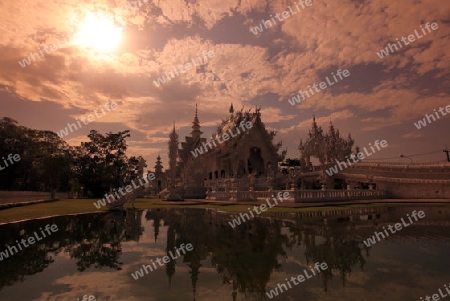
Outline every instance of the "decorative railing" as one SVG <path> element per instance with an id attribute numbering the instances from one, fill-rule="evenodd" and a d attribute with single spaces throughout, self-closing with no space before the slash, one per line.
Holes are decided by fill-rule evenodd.
<path id="1" fill-rule="evenodd" d="M 371 162 L 367 162 L 363 161 L 351 165 L 353 166 L 357 166 L 384 167 L 394 167 L 392 166 L 404 167 L 408 166 L 415 167 L 450 167 L 450 162 L 445 161 L 435 162 L 428 162 L 424 163 L 414 162 L 375 162 L 377 161 Z"/>
<path id="2" fill-rule="evenodd" d="M 344 200 L 367 199 L 372 199 L 385 198 L 387 194 L 383 191 L 377 190 L 298 190 L 294 192 L 294 196 L 295 202 L 306 202 L 310 201 L 331 200 L 329 201 L 338 200 Z"/>
<path id="3" fill-rule="evenodd" d="M 386 198 L 386 192 L 378 190 L 294 190 L 296 191 L 288 190 L 279 190 L 275 191 L 231 191 L 227 192 L 223 191 L 214 191 L 208 193 L 208 199 L 238 201 L 261 201 L 272 198 L 272 196 L 277 196 L 280 191 L 282 193 L 289 192 L 291 197 L 285 202 L 300 202 L 323 201 L 344 200 L 367 199 L 373 199 Z"/>

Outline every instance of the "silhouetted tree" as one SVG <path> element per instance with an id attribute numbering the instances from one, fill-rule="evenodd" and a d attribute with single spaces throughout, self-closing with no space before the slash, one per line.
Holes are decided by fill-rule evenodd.
<path id="1" fill-rule="evenodd" d="M 132 180 L 143 174 L 143 170 L 145 166 L 145 160 L 141 157 L 135 157 L 127 158 L 126 153 L 127 147 L 126 138 L 130 137 L 129 130 L 121 131 L 117 133 L 108 133 L 104 136 L 93 129 L 88 136 L 90 142 L 83 142 L 80 146 L 76 147 L 74 163 L 74 172 L 80 184 L 84 186 L 89 196 L 99 197 L 111 189 L 122 187 L 129 184 Z"/>
<path id="2" fill-rule="evenodd" d="M 0 190 L 23 190 L 46 191 L 56 190 L 67 191 L 70 185 L 71 174 L 70 170 L 72 153 L 70 146 L 53 132 L 30 129 L 26 127 L 18 125 L 17 121 L 10 118 L 4 117 L 0 122 L 0 158 L 6 157 L 10 154 L 18 154 L 21 160 L 10 165 L 0 172 Z M 0 164 L 5 167 L 3 159 L 1 159 Z"/>

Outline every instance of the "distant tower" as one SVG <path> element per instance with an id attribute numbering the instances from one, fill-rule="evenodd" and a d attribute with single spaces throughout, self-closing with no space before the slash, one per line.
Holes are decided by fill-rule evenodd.
<path id="1" fill-rule="evenodd" d="M 233 104 L 231 103 L 229 110 L 229 111 L 232 115 L 234 112 Z"/>
<path id="2" fill-rule="evenodd" d="M 197 103 L 196 105 L 195 115 L 194 119 L 192 127 L 191 126 L 192 130 L 191 135 L 194 139 L 195 140 L 200 139 L 201 134 L 203 134 L 204 133 L 200 131 L 201 126 L 200 125 L 197 112 Z"/>
<path id="3" fill-rule="evenodd" d="M 155 168 L 155 177 L 158 178 L 163 172 L 163 168 L 161 158 L 159 154 L 158 153 L 157 161 L 155 162 L 156 164 L 154 168 Z"/>
<path id="4" fill-rule="evenodd" d="M 169 148 L 169 163 L 170 173 L 169 175 L 171 180 L 171 184 L 174 188 L 175 184 L 175 181 L 177 170 L 178 145 L 179 143 L 178 141 L 179 137 L 175 130 L 175 122 L 173 128 L 173 129 L 169 137 L 170 139 L 168 144 Z"/>
<path id="5" fill-rule="evenodd" d="M 169 148 L 169 162 L 170 172 L 168 172 L 168 176 L 170 177 L 170 181 L 169 188 L 170 193 L 166 200 L 171 201 L 183 201 L 183 198 L 175 191 L 176 185 L 177 168 L 178 150 L 179 141 L 178 140 L 179 137 L 175 130 L 175 122 L 173 129 L 169 137 L 170 139 L 168 144 Z"/>

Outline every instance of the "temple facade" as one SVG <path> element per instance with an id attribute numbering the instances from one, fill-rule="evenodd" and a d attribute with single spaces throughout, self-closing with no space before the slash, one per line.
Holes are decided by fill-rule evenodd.
<path id="1" fill-rule="evenodd" d="M 262 121 L 260 109 L 244 111 L 242 110 L 235 112 L 231 104 L 228 117 L 222 121 L 210 139 L 203 136 L 196 108 L 191 135 L 186 137 L 184 142 L 181 142 L 181 147 L 178 151 L 178 167 L 177 176 L 180 184 L 189 191 L 189 187 L 203 187 L 210 190 L 220 181 L 233 178 L 265 178 L 269 174 L 276 174 L 279 162 L 283 160 L 286 152 L 278 153 L 282 145 L 281 141 L 274 145 L 273 140 L 276 134 L 274 131 L 269 132 Z"/>
<path id="2" fill-rule="evenodd" d="M 331 122 L 326 132 L 318 125 L 314 117 L 306 140 L 301 140 L 298 149 L 298 159 L 285 159 L 286 150 L 281 151 L 282 142 L 274 143 L 275 132 L 267 130 L 261 119 L 260 109 L 235 112 L 232 105 L 227 116 L 210 137 L 204 138 L 196 108 L 190 134 L 180 144 L 174 127 L 169 138 L 169 169 L 163 172 L 160 158 L 156 161 L 157 185 L 156 193 L 162 191 L 160 197 L 169 199 L 169 191 L 186 199 L 206 199 L 237 201 L 263 200 L 281 191 L 290 193 L 292 202 L 310 202 L 328 200 L 358 200 L 390 197 L 395 198 L 450 198 L 450 162 L 422 163 L 356 162 L 332 175 L 327 174 L 326 170 L 339 162 L 348 162 L 360 152 L 350 134 L 344 139 Z"/>

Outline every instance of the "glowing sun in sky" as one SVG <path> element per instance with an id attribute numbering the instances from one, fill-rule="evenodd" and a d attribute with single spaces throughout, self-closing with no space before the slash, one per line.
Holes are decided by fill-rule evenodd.
<path id="1" fill-rule="evenodd" d="M 92 13 L 88 13 L 78 32 L 75 37 L 75 43 L 81 46 L 94 49 L 95 50 L 103 52 L 107 52 L 112 51 L 117 48 L 122 38 L 122 28 L 117 27 L 112 20 L 99 16 L 95 15 Z"/>

